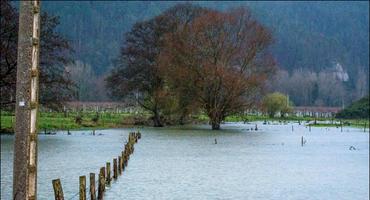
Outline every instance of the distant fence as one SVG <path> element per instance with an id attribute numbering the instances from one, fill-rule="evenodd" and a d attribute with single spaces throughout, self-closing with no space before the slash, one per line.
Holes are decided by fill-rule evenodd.
<path id="1" fill-rule="evenodd" d="M 105 112 L 126 113 L 133 113 L 142 112 L 143 110 L 142 108 L 134 103 L 120 102 L 88 102 L 72 101 L 70 102 L 65 102 L 63 108 L 64 111 L 70 111 L 74 112 L 78 111 L 91 112 Z M 300 106 L 296 107 L 292 107 L 292 113 L 288 114 L 294 116 L 301 117 L 305 116 L 314 117 L 328 118 L 333 117 L 343 108 L 339 107 L 335 107 L 313 106 Z M 258 108 L 256 109 L 249 109 L 245 111 L 245 114 L 259 115 L 263 115 L 263 112 Z M 42 108 L 42 110 L 47 111 L 47 108 Z"/>
<path id="2" fill-rule="evenodd" d="M 105 167 L 101 167 L 99 174 L 97 182 L 95 178 L 95 173 L 90 173 L 89 180 L 90 184 L 89 192 L 91 200 L 103 200 L 104 193 L 107 185 L 108 187 L 112 182 L 112 178 L 117 181 L 118 176 L 122 174 L 126 167 L 127 167 L 130 156 L 134 151 L 134 144 L 138 142 L 139 139 L 141 139 L 141 132 L 133 132 L 129 134 L 128 141 L 125 145 L 123 150 L 118 158 L 113 158 L 113 165 L 112 169 L 113 175 L 111 178 L 111 163 L 107 162 Z M 73 195 L 71 199 L 75 198 L 78 194 L 80 200 L 86 200 L 87 195 L 86 188 L 86 176 L 79 176 L 79 192 Z M 54 192 L 55 200 L 64 200 L 64 196 L 60 179 L 56 179 L 52 181 Z M 98 185 L 98 188 L 95 186 Z"/>
<path id="3" fill-rule="evenodd" d="M 63 109 L 65 110 L 76 111 L 84 111 L 105 112 L 114 112 L 119 113 L 126 112 L 131 113 L 136 112 L 140 110 L 140 107 L 128 103 L 116 102 L 66 102 Z"/>
<path id="4" fill-rule="evenodd" d="M 101 112 L 126 113 L 130 113 L 141 112 L 142 111 L 141 107 L 135 104 L 136 103 L 118 102 L 88 102 L 72 101 L 70 102 L 64 102 L 63 106 L 59 109 L 65 112 Z M 52 112 L 53 110 L 46 107 L 41 107 L 41 110 L 47 112 Z"/>
<path id="5" fill-rule="evenodd" d="M 299 106 L 297 107 L 292 107 L 292 112 L 291 112 L 287 114 L 288 116 L 305 117 L 309 117 L 326 118 L 330 118 L 335 117 L 335 114 L 339 112 L 342 108 L 340 107 L 327 107 L 315 106 L 309 107 L 303 106 Z M 259 116 L 264 115 L 264 111 L 263 113 L 260 109 L 249 109 L 244 112 L 244 114 L 250 114 Z M 276 116 L 280 116 L 280 113 L 277 113 Z"/>
<path id="6" fill-rule="evenodd" d="M 298 117 L 308 116 L 310 117 L 314 117 L 329 118 L 334 117 L 336 113 L 337 113 L 342 109 L 339 107 L 293 107 L 293 112 L 292 114 Z"/>

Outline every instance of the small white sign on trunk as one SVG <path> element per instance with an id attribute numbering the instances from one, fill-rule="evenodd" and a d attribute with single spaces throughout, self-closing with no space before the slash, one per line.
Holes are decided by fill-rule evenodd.
<path id="1" fill-rule="evenodd" d="M 19 104 L 20 107 L 24 107 L 25 105 L 25 101 L 20 101 Z"/>

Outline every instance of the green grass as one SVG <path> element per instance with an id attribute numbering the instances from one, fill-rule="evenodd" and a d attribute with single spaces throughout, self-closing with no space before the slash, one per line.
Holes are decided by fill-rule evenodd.
<path id="1" fill-rule="evenodd" d="M 8 132 L 12 130 L 13 130 L 14 118 L 14 116 L 2 115 L 1 116 L 1 129 L 2 131 L 0 132 Z"/>
<path id="2" fill-rule="evenodd" d="M 334 123 L 320 123 L 320 121 L 319 120 L 316 124 L 312 124 L 313 127 L 340 127 L 342 122 L 342 126 L 345 127 L 351 127 L 364 128 L 366 125 L 366 128 L 369 128 L 369 120 L 367 119 L 352 119 L 340 120 L 336 119 L 332 122 Z"/>
<path id="3" fill-rule="evenodd" d="M 38 118 L 38 127 L 40 132 L 43 132 L 45 130 L 49 131 L 54 130 L 73 130 L 90 129 L 94 128 L 95 129 L 112 128 L 125 127 L 129 126 L 132 121 L 131 119 L 138 116 L 132 114 L 126 113 L 100 113 L 98 121 L 95 123 L 92 119 L 96 116 L 96 112 L 87 112 L 82 114 L 82 123 L 80 124 L 76 123 L 75 120 L 77 113 L 68 113 L 68 115 L 64 115 L 64 113 L 54 112 L 49 113 L 41 112 Z M 1 115 L 1 132 L 6 133 L 10 133 L 14 132 L 15 119 L 14 115 L 10 113 L 2 112 Z M 147 116 L 147 114 L 142 114 L 143 117 Z"/>
<path id="4" fill-rule="evenodd" d="M 41 112 L 40 111 L 38 121 L 39 132 L 61 130 L 74 130 L 93 129 L 115 128 L 132 126 L 135 118 L 148 119 L 151 115 L 147 113 L 141 113 L 137 115 L 128 113 L 100 113 L 97 123 L 94 123 L 92 119 L 96 116 L 96 112 L 86 112 L 82 113 L 82 123 L 78 125 L 75 121 L 75 117 L 79 114 L 75 112 L 71 112 L 66 115 L 62 112 Z M 258 115 L 234 115 L 226 118 L 225 122 L 237 122 L 244 121 L 248 122 L 255 121 L 304 121 L 315 121 L 315 118 L 309 117 L 297 117 L 275 118 L 269 118 L 268 116 Z M 9 112 L 1 112 L 1 120 L 0 133 L 12 133 L 13 131 L 15 119 L 14 114 Z M 317 127 L 338 127 L 341 125 L 335 123 L 339 123 L 338 119 L 331 119 L 317 118 L 317 124 L 312 123 L 312 126 Z M 342 120 L 343 126 L 348 126 L 362 128 L 366 125 L 369 128 L 369 121 L 366 119 L 350 119 L 348 120 Z M 209 119 L 207 115 L 203 114 L 193 115 L 193 121 L 204 123 L 208 122 Z M 334 123 L 323 123 L 320 121 L 330 121 L 333 120 Z"/>

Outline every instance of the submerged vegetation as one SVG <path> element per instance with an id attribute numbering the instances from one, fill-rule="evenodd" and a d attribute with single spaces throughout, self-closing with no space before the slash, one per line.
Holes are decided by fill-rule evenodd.
<path id="1" fill-rule="evenodd" d="M 279 92 L 275 92 L 267 95 L 263 98 L 263 107 L 265 111 L 266 112 L 267 112 L 270 118 L 274 117 L 279 111 L 281 117 L 284 117 L 287 113 L 291 112 L 292 108 L 292 102 L 289 102 L 289 101 L 288 97 Z"/>
<path id="2" fill-rule="evenodd" d="M 90 112 L 69 112 L 68 114 L 61 112 L 39 112 L 39 133 L 47 134 L 51 134 L 57 131 L 86 130 L 132 127 L 143 126 L 153 126 L 152 121 L 150 118 L 151 114 L 147 112 L 135 114 L 131 113 L 101 112 L 102 113 Z M 272 118 L 267 115 L 259 115 L 251 114 L 247 115 L 239 114 L 237 115 L 233 115 L 226 117 L 222 123 L 227 122 L 240 122 L 247 123 L 259 121 L 263 121 L 267 123 L 285 123 L 291 121 L 302 123 L 309 123 L 314 127 L 339 127 L 342 122 L 342 126 L 349 126 L 363 128 L 364 126 L 369 127 L 368 119 L 348 119 L 344 120 L 321 118 L 305 117 L 287 116 L 283 118 L 280 117 Z M 14 113 L 6 112 L 1 112 L 1 122 L 0 133 L 14 133 L 15 118 Z M 192 124 L 205 124 L 209 123 L 209 117 L 205 114 L 192 115 L 186 122 Z M 166 125 L 175 125 L 174 122 L 166 121 Z"/>

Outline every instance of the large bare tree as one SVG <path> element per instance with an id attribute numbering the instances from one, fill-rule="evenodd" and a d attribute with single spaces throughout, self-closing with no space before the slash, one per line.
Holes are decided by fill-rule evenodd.
<path id="1" fill-rule="evenodd" d="M 210 11 L 196 18 L 191 22 L 179 27 L 174 33 L 170 33 L 166 35 L 165 47 L 161 53 L 159 60 L 161 71 L 169 84 L 182 94 L 180 96 L 190 95 L 196 103 L 200 105 L 201 107 L 209 117 L 213 129 L 220 129 L 220 123 L 228 116 L 243 111 L 254 103 L 253 101 L 258 95 L 262 88 L 266 79 L 273 70 L 274 61 L 268 52 L 268 47 L 273 41 L 270 31 L 256 20 L 252 16 L 249 10 L 245 8 L 240 8 L 226 12 Z"/>
<path id="2" fill-rule="evenodd" d="M 131 31 L 126 34 L 126 38 L 121 49 L 121 53 L 118 58 L 116 67 L 107 79 L 107 86 L 110 90 L 110 96 L 120 99 L 131 97 L 136 99 L 139 105 L 152 113 L 152 119 L 155 127 L 163 126 L 163 113 L 168 105 L 168 101 L 172 98 L 168 90 L 165 89 L 165 83 L 163 77 L 159 74 L 158 61 L 158 57 L 161 52 L 164 45 L 164 35 L 174 31 L 180 26 L 189 22 L 206 10 L 199 7 L 188 4 L 179 4 L 158 16 L 146 21 L 136 23 L 133 27 Z"/>

